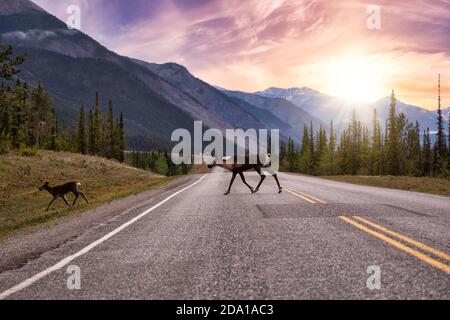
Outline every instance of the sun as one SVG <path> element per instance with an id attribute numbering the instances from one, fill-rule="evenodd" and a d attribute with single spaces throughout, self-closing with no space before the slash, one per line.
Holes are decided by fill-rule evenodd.
<path id="1" fill-rule="evenodd" d="M 327 71 L 329 75 L 328 91 L 333 95 L 342 97 L 348 100 L 365 102 L 366 103 L 372 102 L 386 95 L 382 84 L 383 66 L 378 63 L 362 58 L 350 57 L 332 60 L 327 66 Z"/>

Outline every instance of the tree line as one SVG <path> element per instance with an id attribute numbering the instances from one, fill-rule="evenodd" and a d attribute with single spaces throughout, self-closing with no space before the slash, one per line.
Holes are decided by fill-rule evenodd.
<path id="1" fill-rule="evenodd" d="M 175 165 L 172 161 L 169 153 L 160 151 L 146 152 L 133 151 L 126 153 L 125 162 L 137 168 L 145 170 L 150 170 L 156 173 L 167 176 L 185 175 L 189 173 L 193 166 L 187 164 Z"/>
<path id="2" fill-rule="evenodd" d="M 14 80 L 20 71 L 19 66 L 26 60 L 24 55 L 14 56 L 12 46 L 3 46 L 0 40 L 0 153 L 6 153 L 13 150 L 22 150 L 27 148 L 74 152 L 78 153 L 95 155 L 118 160 L 124 162 L 125 139 L 123 115 L 115 119 L 113 113 L 112 102 L 110 102 L 108 112 L 102 113 L 99 102 L 99 97 L 97 92 L 95 107 L 86 115 L 84 106 L 80 107 L 78 127 L 72 128 L 60 122 L 53 107 L 50 96 L 44 89 L 40 82 L 32 86 L 18 79 Z"/>
<path id="3" fill-rule="evenodd" d="M 315 175 L 394 175 L 450 177 L 450 134 L 447 142 L 447 136 L 445 132 L 445 123 L 440 104 L 440 95 L 438 109 L 436 142 L 432 146 L 429 127 L 421 133 L 419 122 L 413 123 L 408 120 L 404 113 L 397 114 L 395 93 L 392 92 L 388 118 L 383 131 L 375 109 L 371 128 L 358 121 L 355 111 L 351 122 L 338 139 L 332 121 L 328 132 L 322 127 L 315 133 L 313 126 L 304 128 L 302 143 L 300 149 L 296 149 L 294 142 L 290 137 L 287 143 L 282 143 L 280 154 L 282 169 L 289 171 Z M 450 133 L 450 121 L 447 127 Z"/>
<path id="4" fill-rule="evenodd" d="M 99 156 L 124 162 L 125 158 L 125 139 L 123 114 L 121 112 L 119 117 L 115 118 L 112 105 L 112 101 L 109 101 L 108 111 L 103 114 L 99 100 L 99 94 L 97 91 L 96 96 L 95 106 L 86 114 L 85 106 L 81 105 L 79 113 L 78 130 L 72 134 L 71 151 L 83 154 L 87 154 Z"/>

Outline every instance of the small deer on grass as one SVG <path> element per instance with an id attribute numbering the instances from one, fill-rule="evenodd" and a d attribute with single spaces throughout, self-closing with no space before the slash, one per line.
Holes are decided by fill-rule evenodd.
<path id="1" fill-rule="evenodd" d="M 70 182 L 60 186 L 50 187 L 49 182 L 45 182 L 43 186 L 39 188 L 39 192 L 45 190 L 53 196 L 53 198 L 50 202 L 47 208 L 46 212 L 49 212 L 50 207 L 53 203 L 58 197 L 62 198 L 66 205 L 71 208 L 75 206 L 76 202 L 80 195 L 84 198 L 85 201 L 89 204 L 88 200 L 84 193 L 80 191 L 81 187 L 81 183 L 75 182 Z M 67 193 L 72 193 L 76 196 L 71 206 L 66 197 Z"/>
<path id="2" fill-rule="evenodd" d="M 218 164 L 216 159 L 207 167 L 211 169 L 217 166 L 221 167 L 227 170 L 232 172 L 232 176 L 230 184 L 228 189 L 225 193 L 225 195 L 229 195 L 233 184 L 238 173 L 244 184 L 249 188 L 252 193 L 257 193 L 260 187 L 264 181 L 266 177 L 263 173 L 263 169 L 269 172 L 274 178 L 278 186 L 279 193 L 282 193 L 283 188 L 281 186 L 276 173 L 267 168 L 270 164 L 270 157 L 268 164 L 263 164 L 258 156 L 256 163 L 251 165 L 249 156 L 245 156 L 245 164 L 237 164 L 237 156 L 231 164 L 226 161 L 222 164 Z M 244 176 L 244 172 L 249 171 L 254 170 L 260 175 L 261 179 L 258 185 L 255 189 L 249 185 L 246 181 Z"/>

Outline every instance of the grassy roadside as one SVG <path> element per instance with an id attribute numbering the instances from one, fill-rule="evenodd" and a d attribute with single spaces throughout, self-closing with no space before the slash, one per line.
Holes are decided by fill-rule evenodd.
<path id="1" fill-rule="evenodd" d="M 136 169 L 126 166 L 114 161 L 110 161 L 102 158 L 87 156 L 76 154 L 41 151 L 33 157 L 25 157 L 14 154 L 0 155 L 0 240 L 15 233 L 19 232 L 54 221 L 61 217 L 92 209 L 110 201 L 156 188 L 176 179 L 160 176 L 150 172 Z M 70 181 L 78 181 L 82 183 L 82 188 L 91 202 L 88 206 L 80 196 L 74 210 L 69 210 L 59 198 L 53 205 L 49 212 L 45 212 L 47 206 L 52 197 L 46 192 L 39 192 L 38 189 L 45 181 L 49 181 L 52 186 Z M 69 194 L 68 199 L 73 201 L 73 196 Z"/>
<path id="2" fill-rule="evenodd" d="M 407 177 L 403 176 L 399 177 L 389 176 L 321 176 L 320 178 L 328 179 L 330 180 L 355 184 L 362 185 L 402 190 L 427 193 L 439 195 L 450 196 L 450 179 L 423 177 Z"/>

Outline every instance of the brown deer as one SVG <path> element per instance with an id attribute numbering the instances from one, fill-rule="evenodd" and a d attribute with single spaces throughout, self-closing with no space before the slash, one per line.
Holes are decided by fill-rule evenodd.
<path id="1" fill-rule="evenodd" d="M 216 159 L 207 167 L 211 169 L 217 166 L 221 167 L 233 173 L 230 184 L 228 189 L 225 195 L 229 195 L 233 184 L 238 173 L 244 184 L 249 188 L 252 193 L 257 193 L 260 187 L 264 181 L 266 177 L 261 170 L 268 167 L 268 165 L 264 164 L 260 161 L 260 157 L 257 157 L 257 164 L 250 164 L 249 156 L 245 156 L 245 164 L 238 164 L 237 157 L 235 157 L 233 162 L 228 164 L 226 160 L 223 164 L 218 164 Z M 249 185 L 246 181 L 243 173 L 250 170 L 254 170 L 260 175 L 261 179 L 258 185 L 255 189 Z M 274 178 L 278 186 L 279 193 L 282 193 L 282 188 L 280 184 L 276 173 L 269 169 L 266 169 Z"/>
<path id="2" fill-rule="evenodd" d="M 70 182 L 60 186 L 50 187 L 49 182 L 45 182 L 43 186 L 39 188 L 39 191 L 47 190 L 53 197 L 48 206 L 46 212 L 49 212 L 50 207 L 57 198 L 61 197 L 68 207 L 73 208 L 71 207 L 75 206 L 76 202 L 80 195 L 84 198 L 87 203 L 89 204 L 88 200 L 84 193 L 80 191 L 81 187 L 81 183 L 75 182 Z M 75 196 L 75 198 L 72 205 L 70 205 L 66 197 L 67 193 L 73 193 Z"/>

